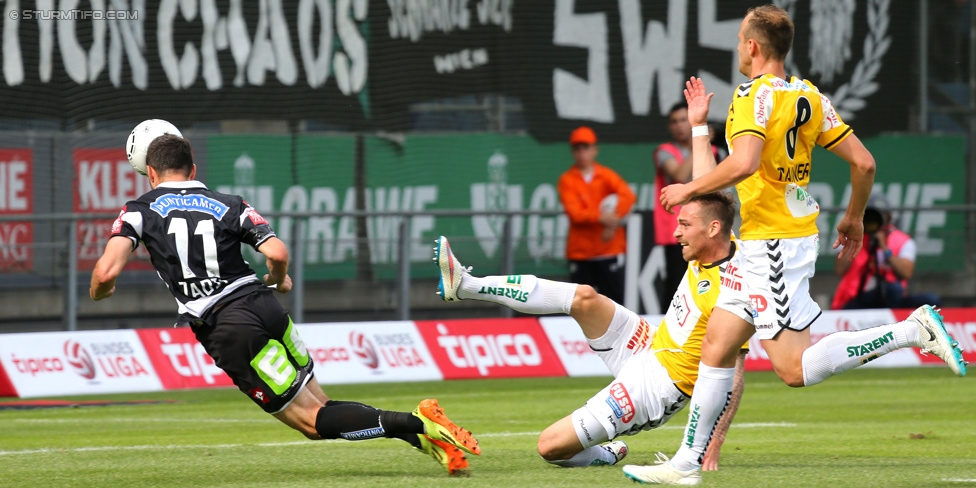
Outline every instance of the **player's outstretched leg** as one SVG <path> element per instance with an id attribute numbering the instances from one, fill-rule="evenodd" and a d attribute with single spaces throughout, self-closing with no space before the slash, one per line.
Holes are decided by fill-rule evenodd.
<path id="1" fill-rule="evenodd" d="M 452 422 L 446 415 L 435 399 L 424 399 L 411 414 L 423 422 L 425 429 L 425 433 L 430 439 L 447 443 L 472 454 L 478 455 L 482 452 L 477 439 L 468 431 Z"/>
<path id="2" fill-rule="evenodd" d="M 636 482 L 647 484 L 686 485 L 698 485 L 702 483 L 701 473 L 700 470 L 681 471 L 674 467 L 669 460 L 667 456 L 662 453 L 657 453 L 656 465 L 640 466 L 642 465 L 624 465 L 623 470 L 624 474 L 630 479 Z"/>
<path id="3" fill-rule="evenodd" d="M 531 314 L 570 313 L 577 288 L 577 284 L 544 280 L 532 275 L 519 275 L 476 277 L 470 274 L 470 269 L 463 266 L 453 253 L 446 237 L 442 236 L 436 240 L 434 260 L 440 269 L 440 279 L 437 293 L 446 301 L 457 301 L 463 299 L 472 299 L 497 303 L 521 312 Z"/>
<path id="4" fill-rule="evenodd" d="M 943 360 L 957 376 L 966 376 L 968 363 L 963 359 L 962 353 L 957 341 L 952 338 L 945 328 L 943 318 L 939 312 L 930 305 L 923 305 L 914 311 L 909 318 L 917 323 L 919 327 L 920 346 L 923 354 L 929 353 L 934 354 Z"/>
<path id="5" fill-rule="evenodd" d="M 861 330 L 837 332 L 828 335 L 807 349 L 802 356 L 803 386 L 809 386 L 819 383 L 831 376 L 847 371 L 900 348 L 917 347 L 924 353 L 932 353 L 942 359 L 957 376 L 966 375 L 966 364 L 956 341 L 946 332 L 941 315 L 931 305 L 923 305 L 914 311 L 905 321 Z"/>
<path id="6" fill-rule="evenodd" d="M 423 400 L 413 413 L 382 410 L 357 402 L 328 400 L 323 406 L 309 393 L 303 391 L 298 400 L 276 417 L 306 434 L 309 438 L 359 440 L 384 437 L 401 439 L 438 461 L 451 475 L 462 474 L 469 464 L 460 449 L 464 449 L 475 454 L 480 454 L 477 440 L 468 432 L 447 419 L 436 400 Z M 313 415 L 315 425 L 311 430 L 304 428 L 299 409 L 305 409 Z"/>
<path id="7" fill-rule="evenodd" d="M 449 475 L 456 476 L 465 475 L 469 465 L 467 460 L 462 451 L 453 445 L 444 441 L 435 440 L 424 434 L 419 434 L 420 445 L 419 450 L 431 456 L 443 466 L 447 471 Z"/>

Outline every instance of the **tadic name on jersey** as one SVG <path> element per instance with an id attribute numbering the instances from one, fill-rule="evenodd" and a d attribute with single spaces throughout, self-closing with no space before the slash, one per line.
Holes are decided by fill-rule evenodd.
<path id="1" fill-rule="evenodd" d="M 226 279 L 216 278 L 208 278 L 193 282 L 179 281 L 178 283 L 182 288 L 183 294 L 188 297 L 194 299 L 210 296 L 220 291 L 229 283 Z"/>

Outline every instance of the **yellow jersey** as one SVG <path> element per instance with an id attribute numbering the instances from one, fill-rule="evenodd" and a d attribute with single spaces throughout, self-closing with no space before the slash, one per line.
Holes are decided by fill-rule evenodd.
<path id="1" fill-rule="evenodd" d="M 740 210 L 742 220 L 739 236 L 745 240 L 804 237 L 818 233 L 816 221 L 820 206 L 807 191 L 811 172 L 811 155 L 815 143 L 829 150 L 852 134 L 852 129 L 841 120 L 827 97 L 808 81 L 793 77 L 788 82 L 770 74 L 765 74 L 738 86 L 730 106 L 726 127 L 726 137 L 731 151 L 735 138 L 744 135 L 753 135 L 764 140 L 759 170 L 735 186 L 741 203 Z"/>
<path id="2" fill-rule="evenodd" d="M 709 318 L 719 296 L 721 280 L 721 272 L 736 251 L 738 245 L 733 241 L 728 257 L 716 263 L 706 264 L 695 261 L 689 262 L 687 270 L 660 325 L 653 336 L 651 348 L 659 361 L 669 373 L 677 388 L 686 394 L 691 395 L 697 378 L 701 356 L 701 345 Z"/>

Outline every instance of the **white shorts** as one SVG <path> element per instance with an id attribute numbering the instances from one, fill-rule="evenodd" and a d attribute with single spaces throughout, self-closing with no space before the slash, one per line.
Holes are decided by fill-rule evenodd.
<path id="1" fill-rule="evenodd" d="M 774 339 L 783 328 L 800 331 L 809 327 L 822 313 L 820 307 L 811 297 L 809 291 L 809 279 L 814 276 L 816 259 L 819 247 L 819 235 L 786 239 L 758 240 L 740 240 L 738 250 L 723 269 L 721 283 L 721 292 L 715 306 L 737 315 L 756 327 L 756 338 L 762 340 Z"/>
<path id="2" fill-rule="evenodd" d="M 633 312 L 618 304 L 614 317 L 606 334 L 599 338 L 589 341 L 592 348 L 607 365 L 616 379 L 590 399 L 584 406 L 603 426 L 609 440 L 621 435 L 632 435 L 642 430 L 653 429 L 665 423 L 687 403 L 689 398 L 678 389 L 666 370 L 651 351 L 650 344 L 655 329 Z"/>

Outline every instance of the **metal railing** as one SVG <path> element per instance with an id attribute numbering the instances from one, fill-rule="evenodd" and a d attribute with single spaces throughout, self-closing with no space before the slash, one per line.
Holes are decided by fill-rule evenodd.
<path id="1" fill-rule="evenodd" d="M 304 238 L 309 219 L 336 217 L 369 218 L 399 218 L 396 235 L 396 316 L 402 320 L 410 320 L 410 297 L 411 271 L 410 246 L 414 244 L 411 238 L 411 220 L 416 217 L 437 217 L 468 218 L 478 216 L 504 217 L 503 233 L 500 237 L 500 275 L 514 274 L 515 268 L 515 232 L 513 226 L 516 217 L 536 216 L 549 217 L 564 215 L 560 210 L 477 211 L 473 210 L 427 210 L 422 211 L 347 211 L 325 212 L 262 212 L 265 217 L 291 219 L 289 235 L 285 239 L 290 249 L 291 263 L 290 272 L 294 285 L 291 295 L 291 315 L 296 322 L 303 322 L 305 309 L 304 299 L 306 283 L 306 249 L 309 239 Z M 25 222 L 62 224 L 59 228 L 66 226 L 65 239 L 58 242 L 30 244 L 35 248 L 54 249 L 64 254 L 64 271 L 51 274 L 53 278 L 65 277 L 61 284 L 64 294 L 62 314 L 65 330 L 77 330 L 78 312 L 79 279 L 90 276 L 90 272 L 79 272 L 78 237 L 78 223 L 102 220 L 114 220 L 119 215 L 104 213 L 55 213 L 32 215 L 0 215 L 0 224 L 7 222 Z M 976 214 L 976 205 L 943 205 L 927 207 L 891 207 L 892 213 L 937 211 L 962 212 L 971 215 Z M 974 229 L 962 229 L 960 233 L 967 243 L 974 243 Z M 833 214 L 846 210 L 838 207 L 822 207 L 821 212 Z M 968 244 L 966 250 L 967 258 L 976 254 L 973 244 Z M 504 307 L 503 314 L 511 316 L 511 310 Z M 0 247 L 8 244 L 0 243 Z"/>
<path id="2" fill-rule="evenodd" d="M 292 219 L 290 233 L 286 243 L 289 247 L 291 260 L 289 273 L 293 281 L 291 315 L 295 322 L 304 322 L 305 264 L 305 247 L 308 239 L 303 239 L 308 219 L 336 217 L 368 218 L 383 217 L 400 219 L 397 232 L 397 317 L 403 320 L 410 319 L 410 305 L 409 294 L 411 275 L 411 261 L 409 257 L 411 219 L 415 217 L 447 217 L 504 216 L 505 221 L 501 247 L 502 251 L 501 268 L 503 274 L 511 274 L 514 268 L 513 238 L 512 223 L 515 216 L 554 216 L 563 215 L 559 210 L 490 211 L 451 210 L 428 210 L 424 211 L 347 211 L 325 212 L 262 212 L 263 217 Z M 65 239 L 59 242 L 32 244 L 35 248 L 43 247 L 58 250 L 64 254 L 65 271 L 62 286 L 64 292 L 63 313 L 65 329 L 70 331 L 77 330 L 78 318 L 78 298 L 81 278 L 90 279 L 90 273 L 79 273 L 78 238 L 78 223 L 83 222 L 114 220 L 119 215 L 112 213 L 54 213 L 30 215 L 0 215 L 0 224 L 7 222 L 25 222 L 63 224 L 57 227 L 66 227 Z"/>

